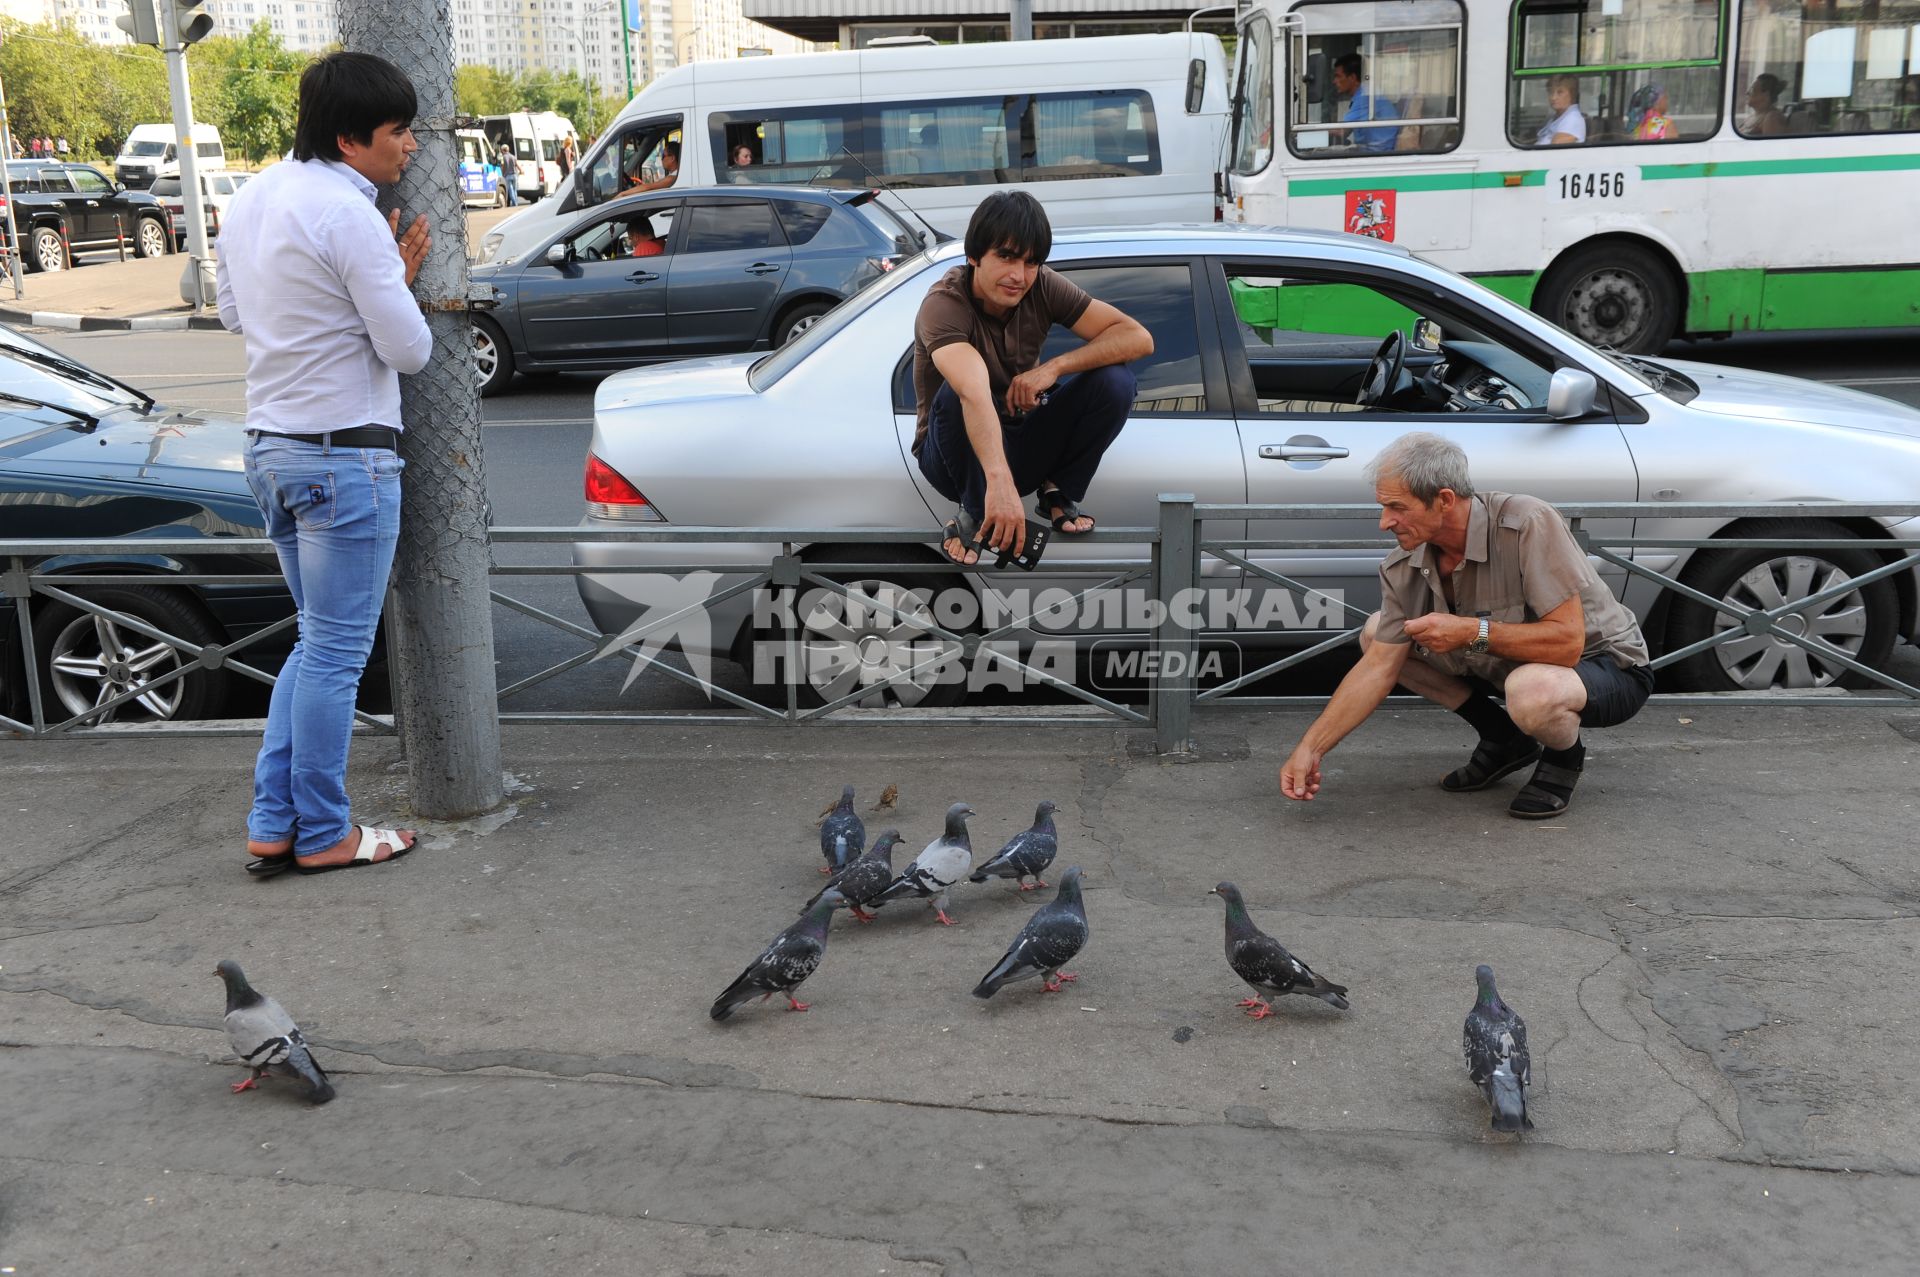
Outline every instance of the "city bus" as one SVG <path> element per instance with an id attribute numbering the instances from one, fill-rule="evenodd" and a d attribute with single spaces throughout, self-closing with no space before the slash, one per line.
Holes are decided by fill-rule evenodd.
<path id="1" fill-rule="evenodd" d="M 1225 220 L 1333 230 L 1388 240 L 1476 279 L 1596 344 L 1639 354 L 1659 350 L 1672 336 L 1920 325 L 1920 321 L 1920 0 L 1250 0 L 1237 17 L 1233 115 L 1221 214 Z"/>

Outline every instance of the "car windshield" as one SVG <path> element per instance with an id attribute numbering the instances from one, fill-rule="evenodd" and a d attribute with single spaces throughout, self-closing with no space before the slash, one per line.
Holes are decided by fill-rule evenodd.
<path id="1" fill-rule="evenodd" d="M 0 332 L 0 393 L 61 406 L 93 417 L 126 405 L 144 409 L 152 404 L 149 398 L 12 331 Z"/>
<path id="2" fill-rule="evenodd" d="M 123 154 L 136 157 L 156 157 L 164 154 L 167 144 L 163 141 L 140 141 L 129 143 Z"/>
<path id="3" fill-rule="evenodd" d="M 768 389 L 817 349 L 874 304 L 934 266 L 930 256 L 924 253 L 904 260 L 891 271 L 835 308 L 787 344 L 754 363 L 749 371 L 749 384 L 758 392 Z"/>

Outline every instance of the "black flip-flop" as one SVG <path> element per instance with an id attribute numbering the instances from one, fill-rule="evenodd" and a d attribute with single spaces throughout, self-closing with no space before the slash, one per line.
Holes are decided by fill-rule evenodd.
<path id="1" fill-rule="evenodd" d="M 1055 532 L 1065 536 L 1081 536 L 1093 531 L 1093 527 L 1073 531 L 1064 526 L 1080 518 L 1095 519 L 1081 509 L 1077 502 L 1064 496 L 1060 489 L 1054 488 L 1040 491 L 1036 512 L 1040 517 L 1049 521 Z M 1048 510 L 1058 508 L 1063 512 L 1057 516 L 1050 516 Z"/>
<path id="2" fill-rule="evenodd" d="M 963 508 L 956 511 L 955 516 L 945 521 L 942 526 L 941 552 L 948 562 L 961 567 L 978 567 L 979 556 L 987 548 L 980 544 L 978 520 Z M 975 560 L 971 563 L 962 558 L 955 558 L 945 550 L 946 542 L 956 540 L 962 542 L 964 555 L 967 547 L 972 547 L 975 554 Z"/>
<path id="3" fill-rule="evenodd" d="M 263 879 L 277 876 L 295 867 L 296 856 L 291 851 L 270 857 L 258 857 L 247 861 L 244 866 L 245 872 L 254 877 Z"/>
<path id="4" fill-rule="evenodd" d="M 337 870 L 355 868 L 397 860 L 410 852 L 414 847 L 400 842 L 398 830 L 362 826 L 357 826 L 361 834 L 360 844 L 352 860 L 337 864 L 312 867 L 296 864 L 295 870 L 302 875 L 320 874 Z M 393 848 L 390 855 L 376 860 L 378 850 L 384 846 Z"/>

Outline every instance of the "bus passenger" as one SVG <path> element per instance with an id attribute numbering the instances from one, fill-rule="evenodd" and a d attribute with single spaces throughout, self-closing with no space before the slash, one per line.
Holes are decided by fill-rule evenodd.
<path id="1" fill-rule="evenodd" d="M 1737 131 L 1746 136 L 1779 136 L 1787 133 L 1787 119 L 1776 103 L 1786 84 L 1779 77 L 1770 73 L 1762 73 L 1755 78 L 1750 88 L 1747 102 L 1748 110 Z"/>
<path id="2" fill-rule="evenodd" d="M 1579 86 L 1578 77 L 1570 74 L 1556 74 L 1549 78 L 1549 107 L 1553 117 L 1539 129 L 1535 145 L 1551 146 L 1585 144 L 1587 138 L 1587 121 L 1578 104 Z"/>
<path id="3" fill-rule="evenodd" d="M 1335 59 L 1333 65 L 1333 80 L 1336 94 L 1349 99 L 1348 109 L 1342 118 L 1343 122 L 1398 119 L 1400 114 L 1391 102 L 1375 99 L 1371 86 L 1363 78 L 1363 59 L 1357 54 L 1347 54 Z M 1398 136 L 1398 128 L 1369 128 L 1349 130 L 1352 144 L 1370 151 L 1385 152 L 1393 150 Z"/>
<path id="4" fill-rule="evenodd" d="M 753 161 L 752 149 L 748 144 L 742 143 L 733 147 L 731 162 L 734 167 L 747 167 L 752 165 Z"/>
<path id="5" fill-rule="evenodd" d="M 1634 92 L 1629 100 L 1627 113 L 1632 126 L 1632 135 L 1635 140 L 1666 140 L 1676 136 L 1671 118 L 1667 113 L 1670 107 L 1669 97 L 1663 86 L 1657 82 L 1650 82 Z"/>
<path id="6" fill-rule="evenodd" d="M 1920 128 L 1920 74 L 1908 74 L 1901 79 L 1890 126 L 1896 130 L 1909 130 Z"/>

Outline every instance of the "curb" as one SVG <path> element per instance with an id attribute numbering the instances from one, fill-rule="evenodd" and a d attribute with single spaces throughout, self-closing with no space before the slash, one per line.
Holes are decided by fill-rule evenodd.
<path id="1" fill-rule="evenodd" d="M 188 312 L 154 314 L 126 317 L 91 315 L 57 312 L 28 312 L 0 307 L 0 321 L 26 326 L 73 331 L 225 331 L 217 315 L 209 314 L 196 315 Z"/>

